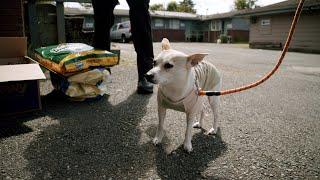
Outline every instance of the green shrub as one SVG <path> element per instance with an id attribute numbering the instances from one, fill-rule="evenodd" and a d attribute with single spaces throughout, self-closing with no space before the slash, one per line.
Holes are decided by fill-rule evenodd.
<path id="1" fill-rule="evenodd" d="M 227 35 L 221 34 L 219 38 L 221 41 L 221 43 L 227 43 L 228 37 Z"/>

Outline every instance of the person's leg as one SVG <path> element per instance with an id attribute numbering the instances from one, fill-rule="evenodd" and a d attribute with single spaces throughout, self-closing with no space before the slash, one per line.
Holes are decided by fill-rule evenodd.
<path id="1" fill-rule="evenodd" d="M 145 80 L 144 76 L 153 66 L 153 60 L 154 56 L 153 51 L 152 37 L 151 24 L 151 20 L 149 12 L 149 0 L 126 0 L 130 8 L 130 16 L 131 28 L 132 38 L 137 56 L 138 78 L 139 82 L 138 85 L 138 93 L 153 93 L 153 85 Z"/>
<path id="2" fill-rule="evenodd" d="M 98 49 L 109 50 L 110 50 L 110 42 L 111 44 L 110 37 L 110 29 L 114 23 L 114 17 L 113 13 L 114 7 L 118 4 L 118 0 L 92 0 L 92 3 L 94 11 L 94 30 L 95 28 L 94 35 L 94 39 L 93 46 Z"/>

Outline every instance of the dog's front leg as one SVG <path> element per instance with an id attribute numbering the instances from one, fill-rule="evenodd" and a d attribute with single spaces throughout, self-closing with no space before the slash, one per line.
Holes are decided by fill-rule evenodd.
<path id="1" fill-rule="evenodd" d="M 202 110 L 201 113 L 199 122 L 195 122 L 193 125 L 193 128 L 199 128 L 199 129 L 203 128 L 203 121 L 205 114 L 204 110 Z"/>
<path id="2" fill-rule="evenodd" d="M 193 123 L 196 117 L 196 114 L 187 114 L 187 124 L 184 143 L 184 148 L 187 152 L 191 152 L 193 150 L 192 147 L 192 142 L 191 144 L 192 136 L 192 131 Z"/>
<path id="3" fill-rule="evenodd" d="M 162 107 L 159 103 L 158 108 L 158 115 L 159 121 L 156 134 L 155 138 L 153 140 L 154 145 L 159 145 L 157 144 L 161 143 L 162 139 L 164 135 L 164 128 L 163 130 L 165 115 L 166 117 L 166 108 Z"/>

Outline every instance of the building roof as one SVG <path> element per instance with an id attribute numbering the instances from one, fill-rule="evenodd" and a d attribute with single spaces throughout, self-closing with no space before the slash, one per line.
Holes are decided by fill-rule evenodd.
<path id="1" fill-rule="evenodd" d="M 153 17 L 159 17 L 170 18 L 187 19 L 195 19 L 195 20 L 199 19 L 200 16 L 196 14 L 191 13 L 179 12 L 163 11 L 150 11 L 150 15 Z"/>
<path id="2" fill-rule="evenodd" d="M 261 15 L 276 14 L 290 12 L 294 12 L 296 9 L 299 2 L 299 0 L 288 0 L 286 1 L 285 1 L 277 3 L 262 7 L 258 7 L 254 9 L 246 10 L 239 12 L 238 16 L 244 16 Z M 303 10 L 320 9 L 320 0 L 305 0 L 303 8 Z"/>
<path id="3" fill-rule="evenodd" d="M 160 11 L 150 11 L 151 18 L 152 17 L 172 18 L 183 19 L 198 20 L 199 18 L 200 20 L 199 15 L 191 13 L 180 12 Z M 81 4 L 76 5 L 75 3 L 72 3 L 72 5 L 68 5 L 68 3 L 65 3 L 64 10 L 65 15 L 73 16 L 78 15 L 93 15 L 93 8 L 91 7 L 86 7 L 79 5 Z M 114 14 L 120 16 L 129 16 L 129 10 L 125 9 L 114 9 Z"/>
<path id="4" fill-rule="evenodd" d="M 246 10 L 235 10 L 233 11 L 228 12 L 224 13 L 221 13 L 215 14 L 204 16 L 203 15 L 202 20 L 207 20 L 220 19 L 231 18 L 237 16 L 237 15 L 242 13 Z"/>
<path id="5" fill-rule="evenodd" d="M 195 20 L 207 20 L 216 19 L 229 18 L 234 16 L 238 14 L 239 11 L 233 11 L 225 13 L 221 13 L 204 16 L 205 15 L 199 15 L 192 13 L 181 12 L 161 11 L 150 11 L 150 13 L 151 17 L 172 18 L 180 19 Z M 93 13 L 93 8 L 88 6 L 89 7 L 82 6 L 81 4 L 73 3 L 64 3 L 64 11 L 65 15 L 71 16 L 84 15 L 92 15 Z M 129 10 L 125 9 L 114 9 L 114 14 L 120 16 L 129 16 Z"/>
<path id="6" fill-rule="evenodd" d="M 276 14 L 290 12 L 294 12 L 298 4 L 299 0 L 289 0 L 277 3 L 262 7 L 258 7 L 254 9 L 236 11 L 232 11 L 228 12 L 209 15 L 199 15 L 191 13 L 180 12 L 160 11 L 150 11 L 151 18 L 152 17 L 171 18 L 191 20 L 206 20 L 221 19 L 237 17 L 255 16 L 262 15 Z M 89 15 L 93 15 L 93 8 L 90 6 L 83 6 L 79 3 L 73 2 L 64 3 L 64 11 L 65 15 L 70 16 Z M 305 0 L 304 6 L 304 10 L 320 9 L 320 0 Z M 113 14 L 120 16 L 129 16 L 129 10 L 125 9 L 115 9 Z M 55 2 L 49 4 L 55 5 Z M 48 3 L 47 1 L 42 3 Z"/>
<path id="7" fill-rule="evenodd" d="M 69 2 L 65 3 L 64 4 L 64 14 L 67 15 L 71 16 L 82 15 L 88 15 L 93 14 L 93 8 L 91 7 L 87 7 L 83 6 L 79 3 Z"/>

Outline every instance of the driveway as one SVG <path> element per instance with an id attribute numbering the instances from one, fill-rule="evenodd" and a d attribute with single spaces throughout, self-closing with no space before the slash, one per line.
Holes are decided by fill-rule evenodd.
<path id="1" fill-rule="evenodd" d="M 242 179 L 319 179 L 320 172 L 320 55 L 289 52 L 278 72 L 263 84 L 256 88 L 240 93 L 221 97 L 220 132 L 218 136 L 207 136 L 197 129 L 193 130 L 193 151 L 190 155 L 183 151 L 183 142 L 186 123 L 184 114 L 176 111 L 168 111 L 165 123 L 166 134 L 162 145 L 156 148 L 150 143 L 155 133 L 157 121 L 156 93 L 148 96 L 136 94 L 137 74 L 134 50 L 132 44 L 117 44 L 121 49 L 121 63 L 112 69 L 112 81 L 109 85 L 109 95 L 97 102 L 70 102 L 54 94 L 49 80 L 41 82 L 43 110 L 30 116 L 22 117 L 17 120 L 0 123 L 0 179 L 160 179 Z M 216 65 L 223 75 L 223 90 L 256 81 L 273 68 L 280 51 L 250 49 L 245 45 L 238 44 L 232 45 L 224 44 L 220 45 L 203 43 L 171 43 L 173 48 L 187 53 L 206 52 L 211 54 L 205 59 Z M 205 119 L 205 127 L 209 128 L 213 116 L 209 114 Z M 154 43 L 155 54 L 159 53 L 161 47 L 159 43 Z"/>

